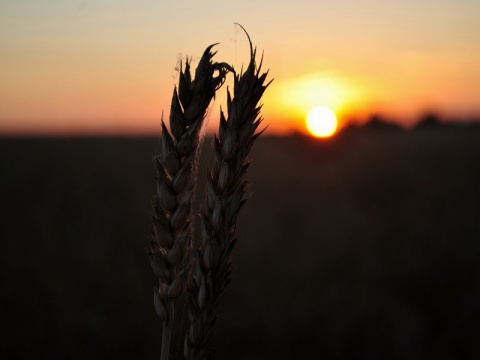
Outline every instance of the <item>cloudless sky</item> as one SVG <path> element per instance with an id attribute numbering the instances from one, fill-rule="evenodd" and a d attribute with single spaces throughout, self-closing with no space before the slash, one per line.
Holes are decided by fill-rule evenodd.
<path id="1" fill-rule="evenodd" d="M 246 28 L 260 53 L 264 50 L 264 66 L 275 80 L 264 96 L 263 115 L 271 133 L 303 129 L 305 115 L 314 106 L 328 106 L 337 113 L 342 123 L 379 112 L 407 126 L 413 123 L 421 112 L 434 110 L 446 117 L 466 118 L 480 115 L 480 2 L 476 0 L 403 0 L 268 1 L 118 0 L 1 0 L 0 5 L 0 133 L 17 132 L 50 133 L 95 132 L 158 133 L 162 111 L 167 118 L 173 88 L 178 78 L 176 69 L 179 59 L 192 56 L 194 65 L 208 45 L 218 42 L 216 60 L 230 62 L 237 70 L 248 62 L 249 50 L 246 37 L 234 23 L 238 22 Z M 226 102 L 223 88 L 212 105 L 209 121 L 210 129 L 218 123 L 218 108 Z"/>

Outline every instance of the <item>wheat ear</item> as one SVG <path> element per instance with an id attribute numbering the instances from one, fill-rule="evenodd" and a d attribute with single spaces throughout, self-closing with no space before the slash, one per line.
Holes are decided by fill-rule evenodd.
<path id="1" fill-rule="evenodd" d="M 227 89 L 227 102 L 228 120 L 221 111 L 218 137 L 214 137 L 213 143 L 214 161 L 213 167 L 208 172 L 207 190 L 204 208 L 201 214 L 202 234 L 202 243 L 196 254 L 195 263 L 188 290 L 190 326 L 185 341 L 185 356 L 191 360 L 212 359 L 214 354 L 207 347 L 210 340 L 217 317 L 215 309 L 221 300 L 231 279 L 232 266 L 230 255 L 236 241 L 234 237 L 236 223 L 240 210 L 246 199 L 247 181 L 245 177 L 249 163 L 247 156 L 254 142 L 262 132 L 255 132 L 261 122 L 259 102 L 268 84 L 264 85 L 268 72 L 260 74 L 261 64 L 257 67 L 255 61 L 256 53 L 249 38 L 251 53 L 250 63 L 243 74 L 235 75 L 233 100 Z"/>
<path id="2" fill-rule="evenodd" d="M 198 152 L 200 131 L 209 105 L 217 89 L 223 84 L 227 71 L 234 70 L 225 64 L 212 62 L 212 57 L 216 54 L 211 52 L 212 44 L 205 51 L 197 67 L 194 81 L 191 77 L 189 60 L 185 60 L 185 70 L 180 69 L 179 84 L 173 93 L 170 116 L 170 133 L 162 119 L 162 153 L 154 159 L 157 172 L 157 190 L 154 196 L 153 233 L 150 240 L 150 248 L 148 252 L 153 271 L 159 279 L 159 287 L 154 289 L 154 307 L 163 324 L 161 360 L 168 360 L 172 326 L 174 322 L 174 300 L 182 295 L 185 290 L 188 275 L 184 265 L 192 240 L 193 227 L 192 214 L 192 204 L 197 172 L 195 160 Z"/>

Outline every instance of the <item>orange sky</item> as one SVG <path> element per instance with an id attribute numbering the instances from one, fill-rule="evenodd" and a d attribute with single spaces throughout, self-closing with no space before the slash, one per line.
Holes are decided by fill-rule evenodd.
<path id="1" fill-rule="evenodd" d="M 264 66 L 275 80 L 264 96 L 263 115 L 271 134 L 303 130 L 306 113 L 314 106 L 328 106 L 336 112 L 342 125 L 353 116 L 361 119 L 374 112 L 379 112 L 407 126 L 413 123 L 421 112 L 432 109 L 447 117 L 470 117 L 480 114 L 480 2 L 471 0 L 437 0 L 392 2 L 381 0 L 333 1 L 247 1 L 227 3 L 223 1 L 115 1 L 111 0 L 71 1 L 50 0 L 38 1 L 17 1 L 0 2 L 0 133 L 158 133 L 161 114 L 168 116 L 171 94 L 177 79 L 176 65 L 179 59 L 187 55 L 197 59 L 208 45 L 218 42 L 216 60 L 230 62 L 237 70 L 248 61 L 248 40 L 234 22 L 239 22 L 248 30 L 253 41 L 265 53 Z M 216 128 L 219 108 L 227 97 L 223 89 L 212 104 L 208 127 Z"/>

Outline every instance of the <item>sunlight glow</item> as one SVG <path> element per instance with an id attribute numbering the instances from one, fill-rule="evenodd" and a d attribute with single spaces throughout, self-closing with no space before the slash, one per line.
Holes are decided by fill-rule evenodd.
<path id="1" fill-rule="evenodd" d="M 333 111 L 328 108 L 324 107 L 315 107 L 308 113 L 306 121 L 306 125 L 309 132 L 313 135 L 317 137 L 328 137 L 332 136 L 335 132 L 337 128 L 337 120 L 336 116 Z"/>
<path id="2" fill-rule="evenodd" d="M 305 115 L 315 107 L 322 106 L 331 109 L 335 114 L 338 120 L 338 128 L 344 127 L 352 114 L 363 112 L 368 100 L 371 89 L 363 84 L 359 78 L 333 70 L 306 74 L 302 76 L 279 80 L 266 94 L 264 99 L 266 115 L 276 119 L 275 124 L 277 128 L 281 127 L 295 129 L 299 131 L 305 131 Z"/>

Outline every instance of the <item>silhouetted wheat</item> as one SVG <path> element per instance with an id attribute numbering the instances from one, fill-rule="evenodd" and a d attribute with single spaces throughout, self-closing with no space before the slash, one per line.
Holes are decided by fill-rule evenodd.
<path id="1" fill-rule="evenodd" d="M 247 156 L 255 140 L 262 132 L 255 132 L 261 122 L 259 102 L 268 84 L 264 85 L 267 73 L 260 74 L 261 63 L 257 68 L 255 61 L 256 52 L 250 42 L 251 50 L 250 62 L 244 74 L 235 76 L 233 100 L 228 90 L 227 106 L 228 110 L 228 119 L 221 111 L 219 134 L 213 139 L 214 163 L 213 167 L 208 173 L 208 181 L 206 198 L 202 215 L 202 244 L 198 250 L 188 293 L 190 304 L 190 327 L 186 338 L 185 355 L 192 360 L 213 358 L 213 354 L 207 348 L 216 320 L 215 309 L 221 300 L 231 279 L 232 268 L 230 255 L 235 243 L 235 228 L 240 209 L 246 200 L 247 181 L 245 177 L 249 163 Z"/>
<path id="2" fill-rule="evenodd" d="M 268 84 L 264 85 L 267 73 L 260 74 L 261 63 L 257 68 L 255 60 L 256 54 L 249 37 L 251 55 L 249 64 L 244 74 L 236 75 L 232 67 L 225 63 L 212 63 L 212 45 L 206 49 L 195 72 L 195 79 L 191 80 L 189 60 L 185 61 L 185 70 L 180 69 L 179 88 L 174 90 L 170 116 L 170 133 L 162 120 L 162 154 L 154 158 L 157 171 L 157 192 L 154 198 L 153 233 L 151 238 L 149 256 L 154 273 L 159 279 L 159 286 L 154 292 L 155 309 L 163 324 L 161 360 L 168 360 L 172 327 L 174 323 L 174 301 L 184 293 L 188 282 L 189 314 L 190 323 L 185 342 L 185 356 L 190 359 L 208 359 L 214 356 L 207 346 L 212 334 L 216 318 L 215 309 L 222 297 L 231 278 L 231 264 L 230 255 L 235 243 L 234 232 L 240 209 L 246 200 L 247 181 L 245 177 L 248 166 L 247 156 L 255 140 L 262 132 L 255 132 L 261 122 L 259 102 Z M 199 149 L 199 135 L 208 106 L 229 71 L 235 74 L 233 99 L 227 89 L 228 119 L 221 111 L 219 131 L 213 142 L 214 156 L 214 166 L 208 173 L 208 184 L 204 207 L 201 215 L 202 231 L 202 241 L 193 258 L 193 265 L 186 262 L 187 254 L 192 246 L 193 224 L 192 207 L 193 195 L 197 178 L 196 159 Z"/>
<path id="3" fill-rule="evenodd" d="M 192 216 L 192 204 L 197 172 L 195 161 L 199 146 L 199 135 L 207 109 L 216 91 L 223 83 L 230 66 L 225 64 L 213 63 L 211 59 L 215 55 L 210 51 L 214 45 L 210 45 L 205 51 L 197 67 L 194 80 L 191 79 L 189 59 L 185 63 L 185 70 L 180 70 L 178 90 L 174 88 L 170 116 L 170 134 L 162 119 L 162 154 L 154 158 L 157 171 L 157 192 L 154 197 L 153 234 L 151 238 L 149 256 L 154 273 L 159 279 L 159 286 L 154 292 L 155 309 L 164 325 L 162 339 L 162 359 L 167 359 L 168 355 L 171 331 L 174 321 L 174 308 L 173 301 L 184 293 L 188 275 L 183 263 L 191 246 L 193 217 Z M 214 76 L 218 71 L 218 76 Z"/>

